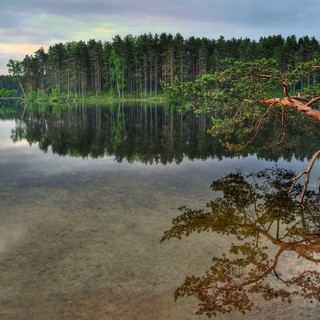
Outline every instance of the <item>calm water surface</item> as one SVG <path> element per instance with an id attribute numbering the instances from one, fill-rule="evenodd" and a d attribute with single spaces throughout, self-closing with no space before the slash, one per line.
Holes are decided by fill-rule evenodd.
<path id="1" fill-rule="evenodd" d="M 22 113 L 0 121 L 0 315 L 0 319 L 131 319 L 206 319 L 193 314 L 198 302 L 192 298 L 173 300 L 173 292 L 184 280 L 187 274 L 203 274 L 210 266 L 211 258 L 226 248 L 230 240 L 224 236 L 207 233 L 196 234 L 182 240 L 172 240 L 159 244 L 165 230 L 169 229 L 172 221 L 179 213 L 177 209 L 183 205 L 195 208 L 202 207 L 215 196 L 210 189 L 211 182 L 238 168 L 246 172 L 256 171 L 276 165 L 300 171 L 307 163 L 293 159 L 290 163 L 280 158 L 276 161 L 258 160 L 254 155 L 230 158 L 225 155 L 215 156 L 213 147 L 208 144 L 199 119 L 169 118 L 164 119 L 151 108 L 148 112 L 154 121 L 153 129 L 148 119 L 143 118 L 135 127 L 126 125 L 130 116 L 111 115 L 95 109 L 88 115 L 78 114 L 82 121 L 71 124 L 73 113 L 53 119 L 47 119 L 29 114 L 24 121 L 18 120 Z M 305 301 L 299 302 L 298 309 L 292 309 L 278 301 L 261 302 L 252 313 L 244 317 L 237 313 L 221 317 L 221 319 L 293 319 L 318 319 L 314 316 L 320 312 L 319 306 Z M 95 133 L 95 139 L 87 137 L 84 127 Z M 311 186 L 315 186 L 319 171 L 317 167 Z M 176 129 L 182 138 L 172 129 L 173 123 L 182 124 Z M 106 128 L 105 122 L 113 119 L 113 126 Z M 189 129 L 196 125 L 199 131 L 191 134 Z M 17 140 L 17 128 L 25 132 Z M 102 112 L 100 120 L 91 117 Z M 144 147 L 144 152 L 137 149 L 140 142 Z M 141 123 L 148 123 L 147 133 Z M 190 139 L 183 145 L 186 135 Z M 143 133 L 139 138 L 137 132 Z"/>

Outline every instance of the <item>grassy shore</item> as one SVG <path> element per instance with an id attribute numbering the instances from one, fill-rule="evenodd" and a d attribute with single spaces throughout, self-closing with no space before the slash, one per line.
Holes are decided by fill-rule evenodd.
<path id="1" fill-rule="evenodd" d="M 134 96 L 130 95 L 120 98 L 114 95 L 107 94 L 97 95 L 88 95 L 84 97 L 80 96 L 76 97 L 72 96 L 68 97 L 68 95 L 64 93 L 57 95 L 53 95 L 49 96 L 42 94 L 32 92 L 25 97 L 16 97 L 16 99 L 20 99 L 26 102 L 36 103 L 51 104 L 63 104 L 68 103 L 77 104 L 100 105 L 106 104 L 125 103 L 139 102 L 144 103 L 166 103 L 166 98 L 164 95 L 148 96 Z"/>
<path id="2" fill-rule="evenodd" d="M 112 103 L 110 104 L 116 103 L 120 103 L 141 102 L 158 103 L 162 103 L 166 102 L 166 98 L 162 95 L 143 97 L 139 97 L 127 96 L 123 98 L 119 98 L 114 96 L 106 95 L 103 95 L 99 96 L 93 96 L 81 97 L 76 99 L 72 99 L 70 100 L 76 102 L 81 103 L 79 102 L 90 104 L 101 104 Z"/>

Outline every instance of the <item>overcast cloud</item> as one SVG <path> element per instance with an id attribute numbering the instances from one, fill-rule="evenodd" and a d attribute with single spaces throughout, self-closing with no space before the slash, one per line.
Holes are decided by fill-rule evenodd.
<path id="1" fill-rule="evenodd" d="M 163 32 L 175 34 L 179 32 L 185 37 L 193 36 L 217 39 L 221 34 L 226 38 L 248 38 L 257 40 L 262 36 L 280 34 L 285 37 L 294 34 L 298 37 L 307 35 L 316 37 L 320 41 L 320 20 L 318 16 L 320 9 L 320 0 L 288 0 L 284 1 L 274 0 L 163 0 L 159 1 L 141 0 L 31 0 L 1 0 L 0 23 L 0 74 L 7 73 L 6 65 L 9 59 L 22 59 L 27 54 L 33 54 L 40 46 L 46 48 L 54 43 L 94 39 L 99 40 L 111 40 L 117 34 L 124 36 L 128 34 L 137 35 L 150 32 L 159 34 Z"/>

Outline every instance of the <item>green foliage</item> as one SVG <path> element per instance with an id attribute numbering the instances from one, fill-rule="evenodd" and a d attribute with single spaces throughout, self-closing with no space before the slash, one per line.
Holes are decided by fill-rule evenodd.
<path id="1" fill-rule="evenodd" d="M 123 98 L 123 90 L 126 86 L 125 79 L 125 72 L 126 66 L 124 62 L 124 60 L 119 54 L 118 55 L 114 49 L 111 53 L 111 57 L 110 61 L 111 65 L 111 78 L 114 83 L 115 83 L 119 98 Z"/>
<path id="2" fill-rule="evenodd" d="M 309 96 L 313 98 L 314 97 L 320 96 L 320 84 L 314 84 L 316 85 L 311 85 L 302 89 L 304 90 L 302 91 L 304 95 Z"/>
<path id="3" fill-rule="evenodd" d="M 18 96 L 17 91 L 18 90 L 6 89 L 0 89 L 0 98 L 16 97 Z"/>
<path id="4" fill-rule="evenodd" d="M 23 62 L 21 61 L 10 59 L 7 65 L 9 74 L 12 74 L 14 76 L 19 76 L 23 75 Z"/>
<path id="5" fill-rule="evenodd" d="M 61 91 L 58 87 L 53 87 L 51 91 L 50 99 L 49 101 L 53 103 L 65 102 L 67 100 L 67 96 L 66 92 Z"/>
<path id="6" fill-rule="evenodd" d="M 29 90 L 26 96 L 26 100 L 30 103 L 49 103 L 50 100 L 48 95 L 43 91 L 45 90 L 39 90 L 35 91 L 33 90 Z"/>
<path id="7" fill-rule="evenodd" d="M 15 118 L 17 114 L 17 108 L 9 106 L 1 106 L 0 109 L 0 119 L 8 119 Z"/>
<path id="8" fill-rule="evenodd" d="M 227 67 L 225 70 L 211 74 L 200 75 L 194 82 L 190 82 L 178 83 L 177 81 L 172 85 L 168 84 L 164 85 L 164 91 L 170 98 L 178 103 L 191 103 L 192 107 L 201 113 L 209 111 L 213 109 L 217 112 L 223 111 L 225 116 L 233 116 L 235 112 L 240 107 L 244 100 L 249 98 L 256 101 L 260 100 L 262 95 L 276 88 L 280 83 L 279 75 L 281 74 L 277 66 L 277 61 L 270 59 L 271 60 L 262 59 L 251 62 L 243 62 L 232 59 L 222 61 Z M 272 78 L 267 81 L 259 76 L 267 74 Z"/>
<path id="9" fill-rule="evenodd" d="M 26 93 L 24 87 L 22 83 L 21 78 L 25 76 L 24 70 L 24 66 L 22 61 L 14 60 L 10 59 L 7 65 L 9 74 L 16 78 L 18 80 L 19 84 L 24 96 L 26 96 Z"/>
<path id="10" fill-rule="evenodd" d="M 262 126 L 260 119 L 274 121 L 276 117 L 281 119 L 281 112 L 275 110 L 265 114 L 267 107 L 261 105 L 261 101 L 265 101 L 269 99 L 277 98 L 281 99 L 286 97 L 283 88 L 284 82 L 293 95 L 304 79 L 319 79 L 319 68 L 315 68 L 315 60 L 299 64 L 294 71 L 289 66 L 287 71 L 282 71 L 278 63 L 275 59 L 263 59 L 246 62 L 233 59 L 227 59 L 223 61 L 223 70 L 210 74 L 201 75 L 194 82 L 180 82 L 176 80 L 173 84 L 163 84 L 164 91 L 171 101 L 178 105 L 185 104 L 189 104 L 199 114 L 209 112 L 213 114 L 212 119 L 213 124 L 210 133 L 215 137 L 221 134 L 225 136 L 226 141 L 230 140 L 234 135 L 240 136 L 241 135 L 249 141 L 248 135 L 253 136 L 258 129 Z M 298 93 L 305 98 L 316 96 L 320 92 L 319 85 L 305 87 L 303 93 Z M 281 121 L 279 126 L 282 126 Z"/>
<path id="11" fill-rule="evenodd" d="M 299 39 L 293 36 L 286 39 L 279 35 L 263 37 L 258 41 L 253 41 L 247 38 L 226 40 L 223 36 L 218 39 L 198 38 L 192 37 L 184 39 L 179 33 L 175 35 L 163 33 L 160 35 L 144 34 L 137 36 L 128 35 L 123 38 L 115 36 L 111 42 L 91 39 L 87 42 L 81 41 L 75 41 L 64 43 L 57 43 L 49 47 L 47 52 L 41 47 L 32 55 L 27 55 L 22 61 L 10 60 L 8 64 L 9 73 L 19 79 L 20 88 L 25 96 L 28 90 L 44 90 L 48 93 L 52 88 L 56 87 L 67 94 L 68 98 L 86 97 L 89 93 L 100 97 L 103 91 L 108 92 L 114 87 L 117 79 L 122 90 L 131 95 L 148 96 L 156 96 L 161 90 L 160 82 L 173 84 L 176 77 L 180 82 L 195 81 L 200 75 L 216 73 L 228 69 L 225 59 L 247 62 L 262 58 L 275 60 L 282 72 L 295 69 L 299 63 L 313 60 L 317 56 L 320 49 L 320 45 L 315 38 L 304 37 Z M 121 64 L 127 66 L 121 72 L 117 72 L 119 57 L 122 59 Z"/>

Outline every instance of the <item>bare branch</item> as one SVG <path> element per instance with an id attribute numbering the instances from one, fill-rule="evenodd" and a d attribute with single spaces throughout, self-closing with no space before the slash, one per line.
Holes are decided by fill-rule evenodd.
<path id="1" fill-rule="evenodd" d="M 259 74 L 257 75 L 259 78 L 266 79 L 271 79 L 272 77 L 272 76 L 264 74 Z"/>
<path id="2" fill-rule="evenodd" d="M 287 82 L 284 82 L 283 85 L 284 94 L 288 100 L 288 101 L 293 102 L 293 100 L 290 94 L 289 95 L 288 86 Z"/>
<path id="3" fill-rule="evenodd" d="M 312 101 L 312 104 L 318 101 L 320 101 L 320 96 L 313 99 L 305 104 L 295 99 L 294 99 L 290 96 L 291 100 L 290 101 L 287 97 L 282 99 L 278 98 L 275 98 L 258 101 L 260 105 L 269 105 L 272 103 L 278 104 L 282 106 L 294 108 L 297 111 L 302 113 L 307 116 L 315 119 L 320 121 L 320 110 L 314 109 L 310 106 Z M 247 102 L 250 100 L 246 100 Z"/>
<path id="4" fill-rule="evenodd" d="M 320 101 L 320 96 L 317 97 L 311 100 L 307 103 L 306 102 L 305 106 L 313 106 L 311 105 L 319 101 Z"/>
<path id="5" fill-rule="evenodd" d="M 285 113 L 285 106 L 282 106 L 282 110 L 281 114 L 282 120 L 282 130 L 283 128 L 282 136 L 281 140 L 276 144 L 281 144 L 285 141 L 287 133 L 285 121 L 286 120 Z"/>
<path id="6" fill-rule="evenodd" d="M 302 203 L 307 189 L 307 187 L 310 179 L 310 175 L 315 162 L 320 155 L 320 150 L 318 150 L 312 157 L 308 166 L 306 170 L 299 173 L 293 180 L 292 187 L 291 185 L 290 192 L 291 192 L 297 181 L 304 175 L 306 175 L 306 177 L 302 193 L 301 194 L 301 201 Z"/>
<path id="7" fill-rule="evenodd" d="M 270 105 L 266 112 L 264 114 L 259 120 L 256 132 L 253 138 L 248 142 L 252 142 L 254 138 L 255 138 L 260 127 L 260 125 L 263 119 L 273 106 L 277 104 L 282 106 L 282 120 L 283 134 L 281 142 L 283 141 L 286 135 L 286 131 L 284 122 L 285 118 L 284 113 L 284 107 L 291 107 L 297 111 L 302 113 L 307 116 L 315 119 L 320 121 L 320 110 L 314 109 L 313 110 L 312 105 L 320 100 L 320 96 L 317 97 L 311 100 L 306 103 L 303 103 L 292 97 L 290 95 L 288 92 L 288 87 L 286 83 L 283 84 L 284 92 L 287 97 L 283 99 L 277 98 L 262 100 L 258 104 L 265 105 Z M 310 178 L 310 174 L 316 160 L 320 155 L 320 149 L 312 157 L 308 166 L 306 170 L 299 173 L 294 179 L 290 191 L 292 191 L 297 181 L 304 175 L 306 175 L 306 177 L 302 193 L 301 194 L 301 202 L 303 201 L 307 188 Z M 305 99 L 301 101 L 306 102 Z"/>
<path id="8" fill-rule="evenodd" d="M 293 99 L 296 100 L 307 103 L 311 100 L 302 97 L 299 95 L 297 96 L 292 96 Z"/>
<path id="9" fill-rule="evenodd" d="M 266 112 L 262 115 L 258 122 L 256 126 L 255 134 L 254 135 L 248 142 L 248 143 L 252 143 L 256 137 L 260 129 L 261 124 L 264 119 L 267 115 L 272 109 L 274 107 L 275 103 L 271 103 L 269 107 Z"/>

